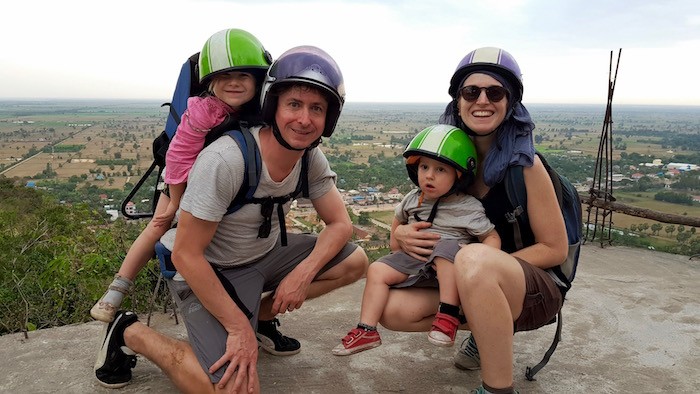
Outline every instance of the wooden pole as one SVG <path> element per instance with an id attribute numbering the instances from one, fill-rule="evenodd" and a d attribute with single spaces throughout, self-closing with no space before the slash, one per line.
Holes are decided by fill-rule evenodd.
<path id="1" fill-rule="evenodd" d="M 672 224 L 680 224 L 693 227 L 700 227 L 700 217 L 665 213 L 649 209 L 642 208 L 622 203 L 600 199 L 593 197 L 587 199 L 582 196 L 581 201 L 589 206 L 617 212 L 637 217 L 653 220 L 660 222 Z"/>

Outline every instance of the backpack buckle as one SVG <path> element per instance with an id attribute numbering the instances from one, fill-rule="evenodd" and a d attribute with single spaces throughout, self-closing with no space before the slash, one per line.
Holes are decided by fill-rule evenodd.
<path id="1" fill-rule="evenodd" d="M 517 217 L 521 215 L 524 211 L 525 210 L 521 207 L 523 206 L 517 206 L 512 212 L 508 212 L 505 214 L 506 220 L 507 218 L 508 223 L 513 223 L 517 222 Z"/>

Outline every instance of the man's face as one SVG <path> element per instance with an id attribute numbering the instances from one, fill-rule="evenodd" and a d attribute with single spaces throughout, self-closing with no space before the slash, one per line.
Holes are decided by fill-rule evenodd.
<path id="1" fill-rule="evenodd" d="M 279 95 L 275 119 L 276 123 L 283 138 L 293 148 L 302 149 L 309 146 L 321 137 L 325 127 L 326 116 L 328 109 L 328 103 L 325 97 L 316 89 L 306 86 L 293 86 Z"/>

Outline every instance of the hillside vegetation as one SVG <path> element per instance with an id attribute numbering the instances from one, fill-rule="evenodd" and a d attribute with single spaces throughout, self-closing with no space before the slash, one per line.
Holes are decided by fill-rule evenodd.
<path id="1" fill-rule="evenodd" d="M 10 180 L 0 177 L 0 335 L 8 333 L 87 321 L 91 320 L 88 311 L 106 288 L 120 265 L 129 246 L 141 230 L 141 223 L 127 223 L 121 220 L 110 224 L 104 214 L 83 204 L 71 205 L 60 205 L 54 198 L 34 189 L 16 185 Z M 153 262 L 137 279 L 136 292 L 128 298 L 126 306 L 138 310 L 145 310 L 157 276 Z"/>

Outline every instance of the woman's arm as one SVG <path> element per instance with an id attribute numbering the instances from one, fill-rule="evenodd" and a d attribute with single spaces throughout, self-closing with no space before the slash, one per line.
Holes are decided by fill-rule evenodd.
<path id="1" fill-rule="evenodd" d="M 523 172 L 528 199 L 527 210 L 531 228 L 535 238 L 535 244 L 517 251 L 512 254 L 519 257 L 533 265 L 545 269 L 561 264 L 566 258 L 568 251 L 568 241 L 564 221 L 550 177 L 538 156 L 535 157 L 533 166 L 524 168 Z"/>

